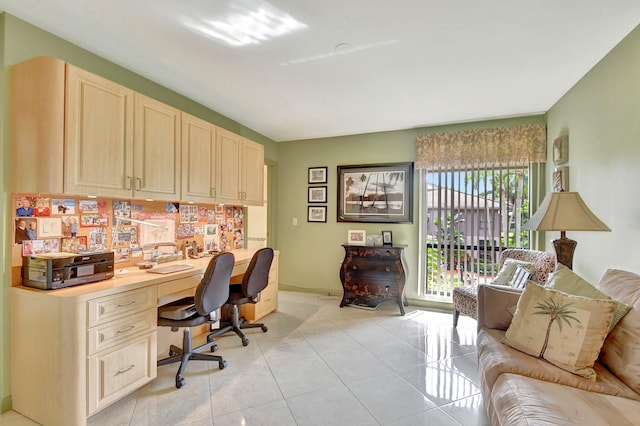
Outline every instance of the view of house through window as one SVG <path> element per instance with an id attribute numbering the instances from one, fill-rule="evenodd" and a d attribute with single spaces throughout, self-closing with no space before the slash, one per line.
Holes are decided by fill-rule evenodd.
<path id="1" fill-rule="evenodd" d="M 450 298 L 453 287 L 491 282 L 498 271 L 498 256 L 504 248 L 529 248 L 529 232 L 522 227 L 529 217 L 529 167 L 479 169 L 442 169 L 435 171 L 425 171 L 421 213 L 426 245 L 425 269 L 422 274 L 425 295 L 429 298 Z"/>

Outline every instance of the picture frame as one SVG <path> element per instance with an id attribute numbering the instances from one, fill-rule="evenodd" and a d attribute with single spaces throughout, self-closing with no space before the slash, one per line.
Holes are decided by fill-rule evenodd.
<path id="1" fill-rule="evenodd" d="M 308 184 L 327 184 L 327 173 L 328 167 L 308 167 Z"/>
<path id="2" fill-rule="evenodd" d="M 327 206 L 308 206 L 308 215 L 307 222 L 317 222 L 326 223 L 327 219 Z"/>
<path id="3" fill-rule="evenodd" d="M 352 245 L 363 245 L 363 247 L 366 243 L 366 231 L 364 230 L 348 230 L 347 240 L 347 244 Z"/>
<path id="4" fill-rule="evenodd" d="M 569 166 L 562 166 L 560 167 L 556 167 L 553 172 L 553 191 L 556 192 L 569 191 Z"/>
<path id="5" fill-rule="evenodd" d="M 397 163 L 337 166 L 338 180 L 337 194 L 338 198 L 337 217 L 338 222 L 395 223 L 413 223 L 413 180 L 414 162 L 409 162 Z"/>
<path id="6" fill-rule="evenodd" d="M 308 187 L 308 203 L 327 203 L 327 186 L 320 186 L 316 187 Z"/>
<path id="7" fill-rule="evenodd" d="M 393 245 L 392 236 L 392 231 L 386 231 L 384 230 L 380 233 L 382 233 L 382 244 L 385 246 L 391 246 Z"/>
<path id="8" fill-rule="evenodd" d="M 568 136 L 564 135 L 559 137 L 554 140 L 553 147 L 553 160 L 555 165 L 563 164 L 568 161 Z"/>

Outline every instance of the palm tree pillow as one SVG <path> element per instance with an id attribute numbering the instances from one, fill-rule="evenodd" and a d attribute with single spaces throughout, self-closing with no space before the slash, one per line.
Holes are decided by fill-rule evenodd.
<path id="1" fill-rule="evenodd" d="M 616 312 L 621 304 L 613 299 L 595 299 L 572 295 L 559 291 L 542 287 L 529 281 L 519 301 L 511 324 L 507 330 L 503 342 L 516 349 L 549 362 L 565 370 L 592 380 L 596 380 L 596 373 L 592 367 L 598 356 Z"/>

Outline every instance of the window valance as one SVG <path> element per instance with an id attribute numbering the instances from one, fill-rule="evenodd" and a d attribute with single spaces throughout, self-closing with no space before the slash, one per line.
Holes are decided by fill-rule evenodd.
<path id="1" fill-rule="evenodd" d="M 416 140 L 416 160 L 415 167 L 419 169 L 460 168 L 509 166 L 523 166 L 532 163 L 541 163 L 546 161 L 546 127 L 544 123 L 530 124 L 497 128 L 468 130 L 453 132 L 419 135 Z"/>

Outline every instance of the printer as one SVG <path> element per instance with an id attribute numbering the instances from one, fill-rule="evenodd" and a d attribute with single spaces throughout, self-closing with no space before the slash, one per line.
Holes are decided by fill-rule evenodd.
<path id="1" fill-rule="evenodd" d="M 56 289 L 94 282 L 109 279 L 114 276 L 114 252 L 95 252 L 83 254 L 61 252 L 27 256 L 23 256 L 22 277 L 23 285 L 47 290 Z"/>

